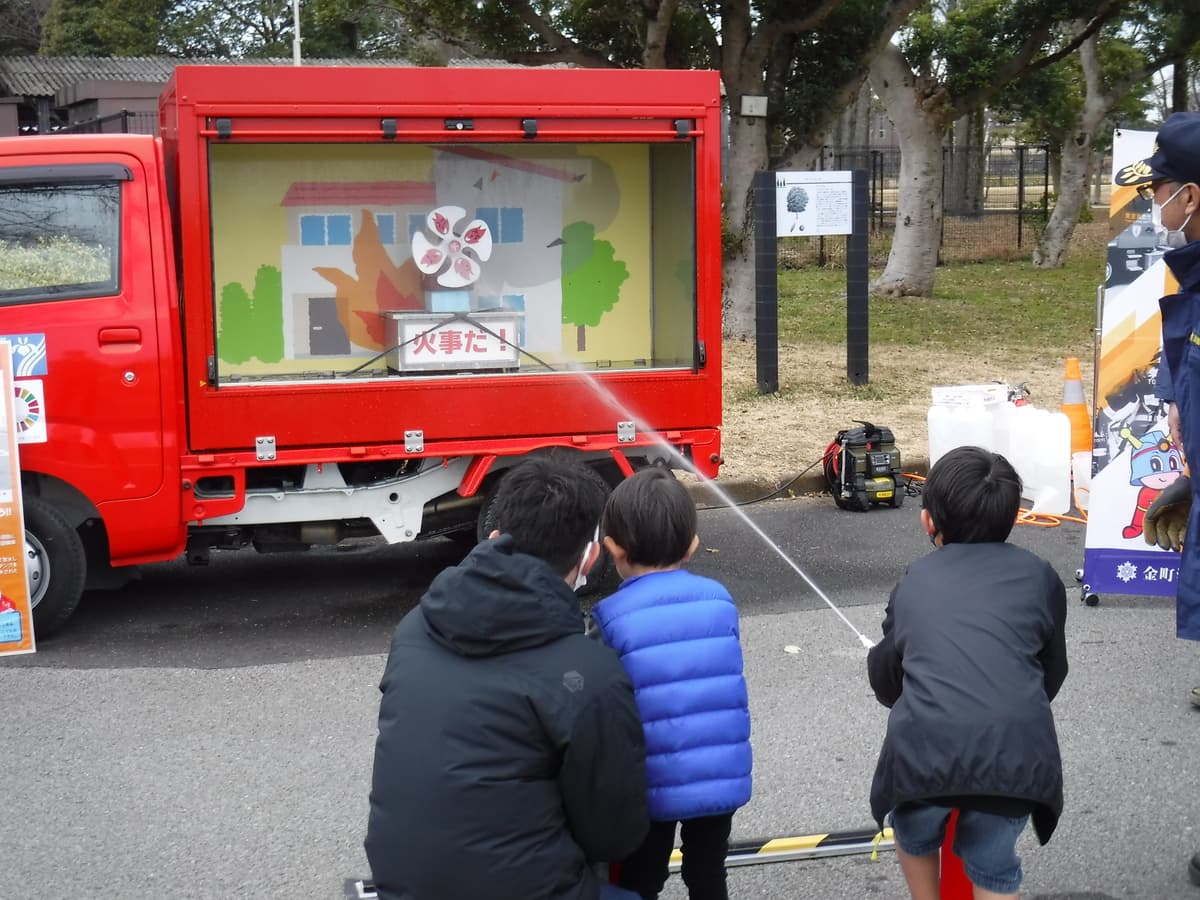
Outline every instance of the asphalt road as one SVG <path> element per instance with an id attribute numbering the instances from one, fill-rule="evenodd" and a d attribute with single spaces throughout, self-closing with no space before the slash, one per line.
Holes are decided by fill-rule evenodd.
<path id="1" fill-rule="evenodd" d="M 434 574 L 461 554 L 448 541 L 417 545 L 279 555 L 216 554 L 207 569 L 176 563 L 145 568 L 141 580 L 116 592 L 90 594 L 70 627 L 31 656 L 1 660 L 0 898 L 337 898 L 346 879 L 368 874 L 362 848 L 377 702 L 377 685 L 391 631 Z M 1083 527 L 1067 523 L 1055 528 L 1018 527 L 1013 539 L 1050 559 L 1068 584 L 1070 676 L 1055 706 L 1066 768 L 1067 809 L 1056 836 L 1044 849 L 1025 839 L 1026 898 L 1046 900 L 1200 900 L 1200 890 L 1187 882 L 1185 861 L 1200 845 L 1200 711 L 1191 710 L 1185 694 L 1200 678 L 1200 646 L 1175 640 L 1172 601 L 1107 595 L 1096 609 L 1079 604 L 1074 572 L 1082 563 Z M 735 819 L 735 840 L 870 828 L 867 791 L 887 717 L 865 683 L 864 651 L 854 633 L 737 514 L 727 509 L 703 511 L 695 570 L 726 581 L 740 602 L 757 761 L 754 799 Z M 826 497 L 752 505 L 743 511 L 803 569 L 858 630 L 875 637 L 888 591 L 909 561 L 930 549 L 917 521 L 917 503 L 862 514 L 838 511 Z M 835 899 L 907 897 L 892 853 L 872 862 L 864 856 L 731 869 L 732 897 Z M 673 877 L 663 898 L 680 900 L 687 894 Z"/>

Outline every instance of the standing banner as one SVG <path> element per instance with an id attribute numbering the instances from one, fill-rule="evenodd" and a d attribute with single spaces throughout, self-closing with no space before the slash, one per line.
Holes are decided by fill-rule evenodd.
<path id="1" fill-rule="evenodd" d="M 1100 349 L 1096 362 L 1096 386 L 1092 467 L 1083 571 L 1084 594 L 1175 595 L 1180 555 L 1145 543 L 1143 533 L 1144 513 L 1156 496 L 1183 473 L 1182 454 L 1170 438 L 1165 409 L 1154 393 L 1162 342 L 1159 298 L 1178 289 L 1162 259 L 1164 251 L 1151 220 L 1150 202 L 1139 197 L 1134 187 L 1113 185 L 1110 206 L 1110 237 L 1100 329 Z M 1113 142 L 1113 174 L 1153 153 L 1155 132 L 1117 130 Z"/>
<path id="2" fill-rule="evenodd" d="M 32 653 L 35 649 L 32 615 L 26 572 L 26 560 L 18 451 L 18 430 L 15 412 L 20 388 L 14 384 L 11 343 L 0 341 L 0 457 L 0 654 Z"/>

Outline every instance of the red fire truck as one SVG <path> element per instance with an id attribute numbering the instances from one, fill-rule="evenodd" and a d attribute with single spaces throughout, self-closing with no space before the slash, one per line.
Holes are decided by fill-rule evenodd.
<path id="1" fill-rule="evenodd" d="M 496 485 L 508 469 L 533 453 L 572 453 L 611 485 L 641 465 L 683 457 L 709 477 L 720 464 L 720 96 L 715 72 L 686 71 L 180 66 L 161 94 L 158 135 L 61 135 L 0 139 L 0 337 L 12 347 L 30 591 L 36 629 L 42 636 L 66 623 L 86 589 L 122 567 L 179 557 L 203 564 L 212 549 L 293 550 L 375 534 L 392 543 L 443 535 L 474 543 Z"/>

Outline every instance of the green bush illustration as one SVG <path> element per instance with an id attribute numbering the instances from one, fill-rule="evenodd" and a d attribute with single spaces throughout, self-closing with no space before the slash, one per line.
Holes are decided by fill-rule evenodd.
<path id="1" fill-rule="evenodd" d="M 283 357 L 282 279 L 279 269 L 264 264 L 256 271 L 253 294 L 248 294 L 241 283 L 233 282 L 226 284 L 221 291 L 217 348 L 220 360 L 232 364 L 243 363 L 255 358 L 264 363 L 279 362 Z"/>

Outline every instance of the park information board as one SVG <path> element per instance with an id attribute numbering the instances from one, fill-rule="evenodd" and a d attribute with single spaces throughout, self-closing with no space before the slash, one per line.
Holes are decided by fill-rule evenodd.
<path id="1" fill-rule="evenodd" d="M 1170 438 L 1165 409 L 1154 394 L 1162 343 L 1159 298 L 1178 289 L 1162 258 L 1164 251 L 1151 221 L 1149 202 L 1140 198 L 1133 187 L 1113 186 L 1110 204 L 1110 236 L 1097 361 L 1092 475 L 1088 508 L 1083 580 L 1086 594 L 1174 595 L 1178 580 L 1179 554 L 1146 544 L 1143 535 L 1144 513 L 1154 498 L 1182 473 L 1182 455 Z M 1155 132 L 1118 130 L 1113 137 L 1113 172 L 1152 154 Z"/>
<path id="2" fill-rule="evenodd" d="M 853 231 L 852 223 L 853 181 L 851 171 L 814 172 L 798 171 L 781 171 L 776 173 L 776 237 L 837 235 L 850 235 Z"/>

